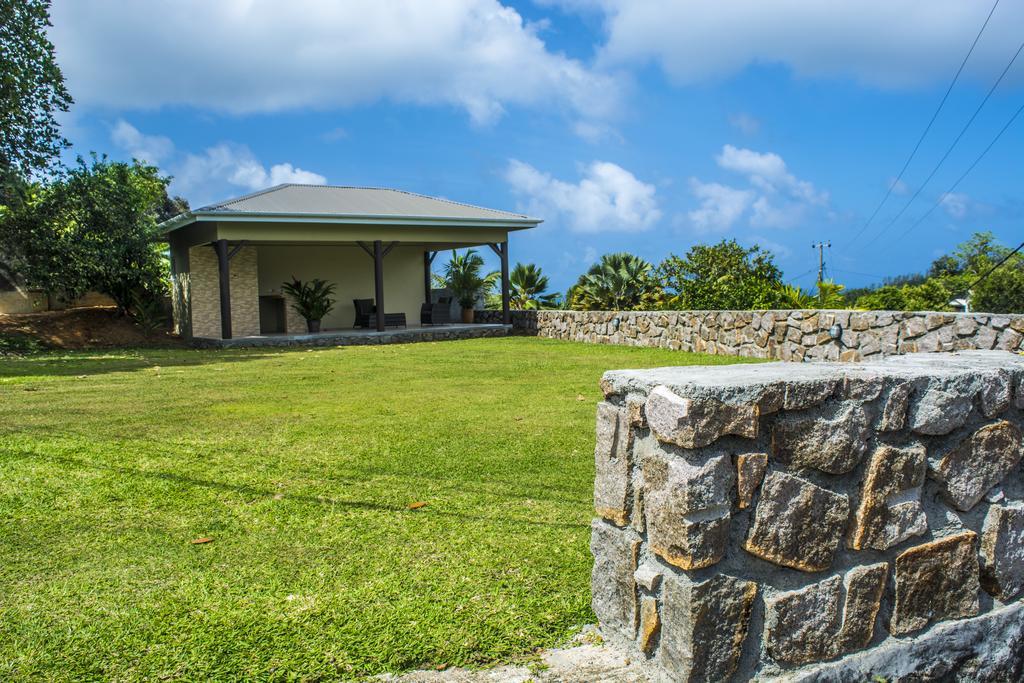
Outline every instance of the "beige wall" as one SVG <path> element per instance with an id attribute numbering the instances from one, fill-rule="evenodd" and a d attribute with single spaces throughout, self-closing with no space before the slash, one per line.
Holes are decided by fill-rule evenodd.
<path id="1" fill-rule="evenodd" d="M 219 303 L 219 276 L 216 252 L 207 244 L 189 249 L 189 274 L 192 335 L 196 337 L 221 338 L 221 325 Z M 241 247 L 231 259 L 229 264 L 231 304 L 232 337 L 259 335 L 259 322 L 257 280 L 257 247 Z"/>
<path id="2" fill-rule="evenodd" d="M 354 318 L 353 298 L 374 298 L 374 278 L 373 259 L 357 246 L 258 246 L 259 295 L 281 294 L 281 284 L 294 276 L 302 280 L 320 278 L 336 284 L 335 307 L 322 322 L 323 329 L 351 328 Z M 384 258 L 384 287 L 385 313 L 405 312 L 408 325 L 418 325 L 420 308 L 423 298 L 423 247 L 404 246 L 398 245 Z M 305 322 L 292 311 L 289 304 L 288 333 L 301 333 L 305 331 Z"/>
<path id="3" fill-rule="evenodd" d="M 0 314 L 15 314 L 30 313 L 48 310 L 48 296 L 43 292 L 23 290 L 21 291 L 0 291 Z"/>

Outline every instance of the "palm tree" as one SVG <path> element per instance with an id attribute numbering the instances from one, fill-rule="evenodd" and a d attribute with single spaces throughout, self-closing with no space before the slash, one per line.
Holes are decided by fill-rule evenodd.
<path id="1" fill-rule="evenodd" d="M 634 310 L 660 307 L 663 292 L 653 276 L 653 266 L 648 262 L 630 253 L 614 253 L 605 255 L 581 277 L 567 295 L 570 307 L 585 310 Z"/>
<path id="2" fill-rule="evenodd" d="M 558 293 L 547 293 L 549 281 L 548 277 L 544 275 L 539 267 L 532 263 L 527 264 L 517 263 L 509 276 L 510 290 L 510 302 L 511 308 L 521 310 L 532 310 L 555 307 L 558 297 Z"/>
<path id="3" fill-rule="evenodd" d="M 783 308 L 794 309 L 834 309 L 846 307 L 846 301 L 842 294 L 844 286 L 829 280 L 817 283 L 817 293 L 815 294 L 793 285 L 784 285 L 780 287 L 778 293 L 780 304 Z"/>
<path id="4" fill-rule="evenodd" d="M 443 276 L 435 276 L 435 280 L 450 290 L 459 303 L 463 310 L 463 321 L 471 322 L 471 313 L 478 300 L 482 297 L 486 298 L 500 278 L 500 273 L 494 272 L 482 276 L 481 271 L 484 265 L 484 259 L 473 249 L 469 249 L 461 255 L 453 249 L 451 258 L 445 267 Z M 470 310 L 470 316 L 465 312 Z"/>

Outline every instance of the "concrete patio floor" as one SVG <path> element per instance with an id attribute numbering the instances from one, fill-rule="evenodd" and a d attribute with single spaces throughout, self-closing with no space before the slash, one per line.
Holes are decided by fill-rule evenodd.
<path id="1" fill-rule="evenodd" d="M 295 346 L 336 346 L 405 343 L 506 336 L 512 332 L 512 325 L 482 324 L 454 324 L 430 326 L 415 326 L 392 328 L 382 332 L 372 329 L 349 329 L 325 330 L 318 333 L 294 334 L 271 334 L 233 338 L 229 340 L 206 338 L 194 338 L 193 345 L 203 348 L 280 347 Z"/>

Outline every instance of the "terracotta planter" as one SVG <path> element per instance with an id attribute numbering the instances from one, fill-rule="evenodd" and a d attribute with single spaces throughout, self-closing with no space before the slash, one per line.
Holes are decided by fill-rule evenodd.
<path id="1" fill-rule="evenodd" d="M 470 308 L 462 308 L 462 322 L 465 324 L 470 324 L 474 322 L 474 309 Z"/>
<path id="2" fill-rule="evenodd" d="M 321 320 L 312 320 L 306 319 L 308 333 L 319 333 L 321 326 Z"/>

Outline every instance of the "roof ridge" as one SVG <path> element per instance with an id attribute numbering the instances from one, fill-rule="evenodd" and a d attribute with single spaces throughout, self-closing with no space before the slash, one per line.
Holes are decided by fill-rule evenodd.
<path id="1" fill-rule="evenodd" d="M 283 188 L 289 185 L 295 185 L 292 183 L 282 183 L 256 191 L 237 197 L 232 198 L 194 209 L 197 211 L 212 210 L 221 207 L 225 207 L 232 204 L 257 197 Z"/>
<path id="2" fill-rule="evenodd" d="M 406 190 L 390 188 L 384 188 L 393 191 L 431 200 L 444 202 L 459 206 L 497 213 L 509 214 L 525 218 L 530 218 L 525 214 L 520 214 L 512 212 L 490 208 L 458 201 L 443 197 L 435 197 Z"/>

